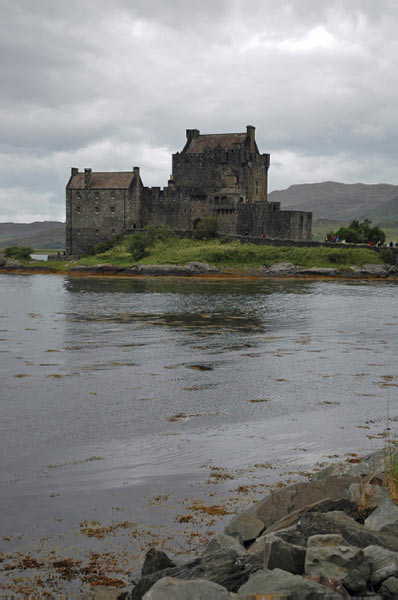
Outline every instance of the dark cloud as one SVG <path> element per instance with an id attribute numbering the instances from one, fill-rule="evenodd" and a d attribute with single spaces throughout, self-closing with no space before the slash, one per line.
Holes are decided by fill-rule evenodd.
<path id="1" fill-rule="evenodd" d="M 395 30 L 398 8 L 395 0 L 329 0 L 204 0 L 200 3 L 193 0 L 82 0 L 0 0 L 2 23 L 0 38 L 2 93 L 0 99 L 0 219 L 51 218 L 64 217 L 64 188 L 71 166 L 123 170 L 140 164 L 146 185 L 164 185 L 170 172 L 172 152 L 183 148 L 186 128 L 196 127 L 205 132 L 243 130 L 248 122 L 257 126 L 257 140 L 262 151 L 270 152 L 274 165 L 270 174 L 270 188 L 282 188 L 297 182 L 326 180 L 398 183 L 395 166 L 398 126 L 395 104 L 398 82 L 396 67 L 398 48 Z"/>

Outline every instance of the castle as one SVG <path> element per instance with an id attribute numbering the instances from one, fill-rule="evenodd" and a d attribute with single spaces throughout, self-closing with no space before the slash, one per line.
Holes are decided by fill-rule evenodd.
<path id="1" fill-rule="evenodd" d="M 188 129 L 186 133 L 187 140 L 183 150 L 172 155 L 172 172 L 167 187 L 144 187 L 138 166 L 127 172 L 93 172 L 90 168 L 81 172 L 76 168 L 71 168 L 71 175 L 66 188 L 66 255 L 77 256 L 87 253 L 94 244 L 110 240 L 112 236 L 142 228 L 149 223 L 169 225 L 173 230 L 192 231 L 204 216 L 216 216 L 219 234 L 306 241 L 311 239 L 312 213 L 300 211 L 280 211 L 280 203 L 267 201 L 268 172 L 270 161 L 270 154 L 260 154 L 255 139 L 255 128 L 248 125 L 245 133 L 212 134 L 201 135 L 198 129 Z"/>

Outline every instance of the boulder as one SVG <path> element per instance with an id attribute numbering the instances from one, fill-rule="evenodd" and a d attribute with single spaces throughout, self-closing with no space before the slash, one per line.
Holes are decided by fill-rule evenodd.
<path id="1" fill-rule="evenodd" d="M 390 577 L 383 582 L 379 590 L 381 594 L 383 599 L 392 600 L 396 600 L 398 597 L 398 578 L 394 577 Z"/>
<path id="2" fill-rule="evenodd" d="M 290 526 L 294 526 L 297 522 L 300 516 L 308 512 L 319 512 L 342 511 L 353 517 L 358 517 L 358 512 L 357 505 L 347 498 L 343 498 L 338 500 L 332 500 L 328 498 L 314 503 L 297 510 L 284 517 L 266 529 L 266 533 L 279 532 L 280 529 L 284 529 Z"/>
<path id="3" fill-rule="evenodd" d="M 237 552 L 233 550 L 227 551 L 220 551 L 200 557 L 181 567 L 168 568 L 143 576 L 139 581 L 136 586 L 128 596 L 128 600 L 141 600 L 144 595 L 157 581 L 163 577 L 170 577 L 183 580 L 204 579 L 215 582 L 224 587 L 229 591 L 235 591 L 247 580 L 251 573 L 259 569 L 263 566 L 263 560 L 255 556 L 239 556 Z"/>
<path id="4" fill-rule="evenodd" d="M 390 526 L 394 524 L 398 525 L 398 507 L 393 503 L 391 499 L 387 498 L 380 503 L 377 507 L 365 520 L 365 527 L 371 530 L 379 532 L 384 530 Z"/>
<path id="5" fill-rule="evenodd" d="M 300 519 L 297 526 L 300 532 L 307 537 L 318 534 L 333 533 L 340 533 L 343 537 L 346 543 L 351 544 L 359 548 L 364 548 L 370 545 L 378 545 L 393 551 L 398 551 L 398 537 L 392 534 L 385 532 L 375 532 L 368 529 L 363 526 L 344 513 L 339 511 L 324 513 L 305 513 Z"/>
<path id="6" fill-rule="evenodd" d="M 248 581 L 239 588 L 239 594 L 274 594 L 283 593 L 295 600 L 341 600 L 341 595 L 329 589 L 325 586 L 298 575 L 293 575 L 280 569 L 268 570 L 262 569 L 249 577 Z"/>
<path id="7" fill-rule="evenodd" d="M 295 272 L 297 268 L 296 267 L 293 263 L 289 262 L 280 262 L 275 264 L 270 267 L 266 267 L 265 269 L 267 273 L 278 274 L 285 274 Z"/>
<path id="8" fill-rule="evenodd" d="M 296 524 L 286 528 L 275 532 L 278 537 L 283 540 L 293 545 L 305 547 L 307 544 L 307 539 L 298 529 Z M 248 549 L 249 554 L 250 553 L 251 545 Z M 262 538 L 258 538 L 259 540 Z"/>
<path id="9" fill-rule="evenodd" d="M 322 536 L 313 536 L 318 539 L 308 547 L 305 558 L 305 574 L 313 576 L 324 576 L 338 581 L 352 593 L 366 592 L 366 586 L 370 571 L 370 566 L 364 554 L 363 550 L 355 547 L 340 545 L 338 546 L 329 544 L 325 546 L 320 545 Z M 328 542 L 330 542 L 330 536 L 326 536 L 329 538 Z"/>
<path id="10" fill-rule="evenodd" d="M 264 529 L 264 522 L 258 518 L 257 518 L 255 514 L 248 513 L 244 513 L 234 518 L 224 529 L 225 534 L 237 538 L 242 543 L 251 541 L 257 538 Z"/>
<path id="11" fill-rule="evenodd" d="M 374 478 L 382 478 L 385 470 L 386 463 L 398 456 L 398 449 L 392 451 L 383 449 L 364 457 L 359 463 L 351 465 L 346 472 L 347 476 L 360 477 L 362 480 L 367 479 L 372 482 Z"/>
<path id="12" fill-rule="evenodd" d="M 209 264 L 197 261 L 193 261 L 189 263 L 188 262 L 187 266 L 192 272 L 194 274 L 218 273 L 219 271 L 217 268 Z"/>
<path id="13" fill-rule="evenodd" d="M 299 483 L 282 489 L 265 497 L 265 499 L 244 513 L 234 518 L 225 529 L 225 533 L 237 537 L 243 541 L 254 539 L 265 529 L 270 532 L 271 526 L 279 522 L 274 530 L 283 529 L 295 523 L 299 515 L 298 511 L 290 521 L 285 522 L 281 520 L 297 511 L 304 509 L 308 510 L 308 506 L 323 500 L 339 500 L 345 498 L 347 488 L 352 482 L 357 481 L 357 477 L 343 476 L 332 476 L 325 479 Z M 262 522 L 262 528 L 258 521 Z M 243 540 L 240 535 L 244 536 Z"/>
<path id="14" fill-rule="evenodd" d="M 362 268 L 362 273 L 367 274 L 378 276 L 386 275 L 387 271 L 384 264 L 364 264 Z"/>
<path id="15" fill-rule="evenodd" d="M 142 577 L 152 574 L 167 568 L 171 568 L 176 566 L 174 562 L 172 562 L 165 552 L 158 550 L 152 547 L 147 553 L 142 567 L 141 574 Z"/>
<path id="16" fill-rule="evenodd" d="M 263 558 L 264 564 L 264 568 L 271 570 L 275 568 L 279 568 L 294 574 L 300 574 L 304 573 L 305 547 L 298 546 L 285 541 L 275 534 L 270 534 L 259 537 L 249 548 L 248 553 Z"/>
<path id="17" fill-rule="evenodd" d="M 347 498 L 355 503 L 359 508 L 368 509 L 376 508 L 384 499 L 388 498 L 389 494 L 387 489 L 379 485 L 367 482 L 365 483 L 352 483 L 347 490 Z"/>
<path id="18" fill-rule="evenodd" d="M 307 544 L 308 548 L 321 547 L 333 547 L 337 546 L 344 545 L 344 538 L 339 534 L 319 534 L 317 535 L 313 535 L 308 538 Z"/>
<path id="19" fill-rule="evenodd" d="M 318 583 L 325 586 L 329 589 L 339 594 L 342 599 L 346 600 L 350 600 L 351 596 L 343 585 L 337 580 L 331 578 L 324 575 L 318 576 L 307 576 L 306 578 L 311 581 Z"/>
<path id="20" fill-rule="evenodd" d="M 248 554 L 246 550 L 235 537 L 234 537 L 221 533 L 211 539 L 209 543 L 206 547 L 202 555 L 205 556 L 221 550 L 232 550 L 236 551 L 238 555 L 243 555 Z"/>
<path id="21" fill-rule="evenodd" d="M 184 581 L 170 577 L 164 577 L 157 582 L 144 596 L 144 600 L 229 600 L 233 597 L 226 589 L 219 585 L 210 581 L 203 579 L 199 579 L 191 581 Z"/>
<path id="22" fill-rule="evenodd" d="M 364 553 L 368 560 L 370 565 L 370 572 L 369 581 L 374 585 L 379 584 L 390 577 L 398 577 L 398 553 L 387 550 L 379 546 L 372 545 L 365 548 Z"/>
<path id="23" fill-rule="evenodd" d="M 300 575 L 304 573 L 304 569 L 306 550 L 304 547 L 296 546 L 281 539 L 275 535 L 272 534 L 265 537 L 267 538 L 264 545 L 264 568 L 271 570 L 278 568 L 291 573 Z"/>

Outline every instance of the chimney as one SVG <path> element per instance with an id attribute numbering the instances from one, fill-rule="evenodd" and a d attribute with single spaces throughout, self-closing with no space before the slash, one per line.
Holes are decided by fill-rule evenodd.
<path id="1" fill-rule="evenodd" d="M 89 188 L 91 185 L 91 181 L 92 169 L 88 168 L 85 168 L 84 171 L 84 180 L 85 188 Z"/>
<path id="2" fill-rule="evenodd" d="M 256 152 L 255 151 L 255 127 L 250 125 L 247 125 L 247 138 L 248 136 L 250 142 L 249 147 L 249 151 L 252 153 Z"/>
<path id="3" fill-rule="evenodd" d="M 200 131 L 197 129 L 187 129 L 186 132 L 187 141 L 189 142 L 200 135 Z"/>
<path id="4" fill-rule="evenodd" d="M 134 166 L 133 169 L 134 174 L 137 179 L 141 178 L 140 177 L 140 168 L 136 166 Z"/>
<path id="5" fill-rule="evenodd" d="M 79 170 L 78 172 L 78 168 L 72 167 L 71 170 L 71 175 L 72 177 L 78 174 Z"/>
<path id="6" fill-rule="evenodd" d="M 168 186 L 169 188 L 173 188 L 175 187 L 174 176 L 171 174 L 168 181 Z"/>

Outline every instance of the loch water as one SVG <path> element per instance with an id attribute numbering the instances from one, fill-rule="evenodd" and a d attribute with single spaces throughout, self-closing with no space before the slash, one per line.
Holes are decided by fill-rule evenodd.
<path id="1" fill-rule="evenodd" d="M 151 527 L 174 526 L 176 517 L 152 498 L 184 498 L 206 493 L 201 485 L 215 467 L 238 474 L 236 480 L 221 479 L 211 498 L 219 503 L 232 492 L 235 482 L 244 483 L 256 464 L 265 468 L 256 472 L 256 483 L 276 481 L 282 468 L 301 471 L 334 458 L 373 450 L 384 444 L 383 432 L 398 425 L 398 374 L 396 365 L 398 315 L 396 282 L 301 281 L 80 278 L 49 275 L 0 275 L 0 417 L 0 550 L 4 552 L 31 547 L 40 540 L 56 540 L 57 546 L 82 546 L 90 541 L 78 534 L 79 523 L 95 519 L 109 523 L 121 518 Z"/>

